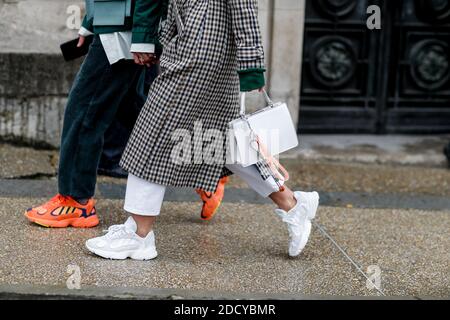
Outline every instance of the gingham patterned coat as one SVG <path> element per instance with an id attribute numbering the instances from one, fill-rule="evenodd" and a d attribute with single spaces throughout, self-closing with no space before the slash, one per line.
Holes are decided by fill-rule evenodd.
<path id="1" fill-rule="evenodd" d="M 255 68 L 264 68 L 264 55 L 257 15 L 257 0 L 169 0 L 168 18 L 163 25 L 160 38 L 164 51 L 161 60 L 161 74 L 152 85 L 147 101 L 141 112 L 121 161 L 121 166 L 133 175 L 158 184 L 179 187 L 201 188 L 206 191 L 214 191 L 221 176 L 227 173 L 223 163 L 210 164 L 204 163 L 174 163 L 171 157 L 172 150 L 178 142 L 173 140 L 173 132 L 178 129 L 193 131 L 195 122 L 200 120 L 204 129 L 219 129 L 225 133 L 230 121 L 237 118 L 239 114 L 239 80 L 237 71 Z M 174 1 L 176 1 L 180 18 L 184 26 L 182 31 L 178 22 Z M 194 142 L 194 135 L 191 144 L 199 146 Z"/>

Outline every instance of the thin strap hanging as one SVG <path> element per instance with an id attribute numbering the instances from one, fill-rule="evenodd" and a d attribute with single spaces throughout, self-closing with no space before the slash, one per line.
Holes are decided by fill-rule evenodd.
<path id="1" fill-rule="evenodd" d="M 185 28 L 184 25 L 177 2 L 177 0 L 173 0 L 173 3 L 172 1 L 174 8 L 175 16 L 177 25 L 178 33 L 182 34 L 183 33 Z"/>
<path id="2" fill-rule="evenodd" d="M 250 130 L 252 136 L 250 145 L 256 150 L 260 159 L 264 160 L 267 165 L 269 171 L 272 176 L 275 180 L 280 191 L 284 191 L 285 187 L 281 185 L 280 180 L 285 182 L 289 180 L 289 174 L 287 170 L 280 164 L 278 160 L 271 155 L 268 151 L 267 148 L 253 129 L 250 123 L 246 118 L 246 107 L 245 103 L 246 95 L 244 91 L 241 95 L 240 109 L 240 113 L 241 117 L 245 120 Z M 271 107 L 275 105 L 271 98 L 269 96 L 266 90 L 263 89 L 262 92 L 266 101 L 267 105 Z"/>

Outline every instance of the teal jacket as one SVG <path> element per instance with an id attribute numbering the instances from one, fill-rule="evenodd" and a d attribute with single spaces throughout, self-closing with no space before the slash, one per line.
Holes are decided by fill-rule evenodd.
<path id="1" fill-rule="evenodd" d="M 161 20 L 164 19 L 167 14 L 168 4 L 168 0 L 132 0 L 132 16 L 125 19 L 125 24 L 120 26 L 93 26 L 93 18 L 89 19 L 85 16 L 81 26 L 95 34 L 102 34 L 125 31 L 132 31 L 132 43 L 143 43 L 159 45 L 158 36 L 158 32 Z"/>

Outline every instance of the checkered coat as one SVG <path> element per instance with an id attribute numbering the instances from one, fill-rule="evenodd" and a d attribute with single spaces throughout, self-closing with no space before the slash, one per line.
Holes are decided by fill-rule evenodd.
<path id="1" fill-rule="evenodd" d="M 214 191 L 221 176 L 227 173 L 222 162 L 212 164 L 193 162 L 186 164 L 175 163 L 171 156 L 172 150 L 179 141 L 174 141 L 173 134 L 177 129 L 193 131 L 195 122 L 201 121 L 204 132 L 208 129 L 217 129 L 226 132 L 229 122 L 239 116 L 239 80 L 237 71 L 255 68 L 264 68 L 264 56 L 257 16 L 257 0 L 170 0 L 168 16 L 162 27 L 160 38 L 164 51 L 161 60 L 161 74 L 152 85 L 147 101 L 142 110 L 121 161 L 121 166 L 130 173 L 141 178 L 158 184 L 179 187 L 200 188 L 206 191 Z M 177 21 L 177 7 L 183 28 Z M 192 133 L 192 146 L 198 145 L 193 141 L 197 138 Z"/>

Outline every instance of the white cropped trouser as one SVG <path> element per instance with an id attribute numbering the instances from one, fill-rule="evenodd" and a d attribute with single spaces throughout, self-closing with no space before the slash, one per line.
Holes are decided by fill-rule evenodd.
<path id="1" fill-rule="evenodd" d="M 150 182 L 130 174 L 129 173 L 127 184 L 124 209 L 128 212 L 133 214 L 145 216 L 158 216 L 160 213 L 166 189 L 166 186 Z M 272 176 L 265 180 L 262 178 L 260 173 L 257 169 L 255 165 L 244 167 L 238 164 L 233 164 L 225 166 L 233 173 L 242 178 L 251 188 L 261 196 L 266 198 L 271 194 L 278 191 L 279 187 Z"/>

